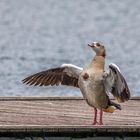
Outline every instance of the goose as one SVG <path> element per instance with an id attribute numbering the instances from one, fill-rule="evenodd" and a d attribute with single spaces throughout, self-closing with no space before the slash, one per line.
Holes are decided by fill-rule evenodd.
<path id="1" fill-rule="evenodd" d="M 104 45 L 98 42 L 94 42 L 88 45 L 95 53 L 96 54 L 93 58 L 91 62 L 87 67 L 83 68 L 77 66 L 72 64 L 62 64 L 61 66 L 36 73 L 29 76 L 22 80 L 22 82 L 29 85 L 40 86 L 47 86 L 51 85 L 52 86 L 57 85 L 55 86 L 61 85 L 72 86 L 80 89 L 81 93 L 82 93 L 83 97 L 89 106 L 93 107 L 94 113 L 93 121 L 92 125 L 100 124 L 98 125 L 103 125 L 103 112 L 113 113 L 116 109 L 121 110 L 121 105 L 110 100 L 109 96 L 110 92 L 118 102 L 121 103 L 129 100 L 130 98 L 130 91 L 127 84 L 125 79 L 119 68 L 116 64 L 113 63 L 109 64 L 109 67 L 107 71 L 104 70 L 106 54 L 106 50 Z M 97 116 L 98 110 L 100 115 L 99 121 L 97 121 Z"/>

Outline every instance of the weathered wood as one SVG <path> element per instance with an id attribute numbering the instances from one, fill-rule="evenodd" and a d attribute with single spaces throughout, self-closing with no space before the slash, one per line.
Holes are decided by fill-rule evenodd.
<path id="1" fill-rule="evenodd" d="M 116 110 L 113 114 L 108 113 L 104 113 L 104 126 L 92 126 L 93 113 L 93 109 L 87 105 L 85 101 L 80 97 L 23 97 L 0 97 L 0 133 L 9 132 L 7 133 L 18 132 L 22 133 L 39 132 L 37 133 L 45 132 L 49 132 L 53 133 L 55 132 L 64 133 L 68 132 L 73 133 L 91 132 L 102 133 L 114 133 L 127 132 L 140 133 L 140 98 L 133 98 L 127 102 L 122 104 L 122 111 Z"/>

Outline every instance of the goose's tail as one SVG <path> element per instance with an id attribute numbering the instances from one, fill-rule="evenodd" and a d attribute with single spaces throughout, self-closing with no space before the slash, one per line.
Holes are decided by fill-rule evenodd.
<path id="1" fill-rule="evenodd" d="M 104 112 L 113 113 L 116 109 L 121 110 L 122 109 L 120 104 L 114 103 L 116 102 L 109 101 L 108 106 L 106 109 L 103 109 Z"/>

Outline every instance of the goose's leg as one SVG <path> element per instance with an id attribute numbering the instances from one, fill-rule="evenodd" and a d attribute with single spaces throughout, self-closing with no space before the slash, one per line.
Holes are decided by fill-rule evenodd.
<path id="1" fill-rule="evenodd" d="M 100 120 L 99 124 L 102 125 L 103 125 L 103 121 L 102 118 L 103 114 L 103 110 L 101 108 L 100 113 Z"/>
<path id="2" fill-rule="evenodd" d="M 97 108 L 94 107 L 94 116 L 93 123 L 91 124 L 96 125 L 98 123 L 97 120 Z"/>

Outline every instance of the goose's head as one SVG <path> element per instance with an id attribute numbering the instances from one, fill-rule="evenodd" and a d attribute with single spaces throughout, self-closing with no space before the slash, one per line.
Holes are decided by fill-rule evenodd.
<path id="1" fill-rule="evenodd" d="M 93 42 L 92 44 L 88 44 L 88 46 L 92 48 L 95 52 L 97 56 L 101 56 L 105 57 L 106 55 L 106 53 L 104 45 L 98 42 Z"/>

